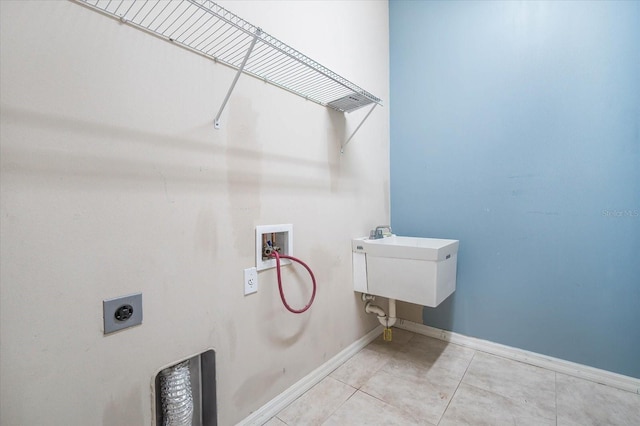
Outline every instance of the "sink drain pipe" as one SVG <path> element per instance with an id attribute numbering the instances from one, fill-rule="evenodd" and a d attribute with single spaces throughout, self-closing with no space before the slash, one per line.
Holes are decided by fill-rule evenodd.
<path id="1" fill-rule="evenodd" d="M 362 294 L 362 299 L 365 303 L 365 312 L 369 314 L 371 313 L 376 314 L 379 321 L 381 325 L 388 329 L 394 325 L 395 325 L 397 319 L 396 316 L 396 299 L 388 299 L 389 307 L 389 314 L 386 313 L 383 308 L 379 306 L 372 303 L 373 300 L 375 300 L 375 296 L 368 294 Z"/>

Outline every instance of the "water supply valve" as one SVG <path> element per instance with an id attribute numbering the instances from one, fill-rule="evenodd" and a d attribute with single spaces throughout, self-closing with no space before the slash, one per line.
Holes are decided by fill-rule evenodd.
<path id="1" fill-rule="evenodd" d="M 276 263 L 273 256 L 275 252 L 283 256 L 289 256 L 293 255 L 293 226 L 290 224 L 282 224 L 280 225 L 265 225 L 256 227 L 256 243 L 255 247 L 256 253 L 256 267 L 258 271 L 276 267 Z M 282 265 L 286 265 L 290 264 L 289 259 L 283 258 Z"/>
<path id="2" fill-rule="evenodd" d="M 280 253 L 278 254 L 282 253 L 281 247 L 273 245 L 271 241 L 268 241 L 263 247 L 263 260 L 266 260 L 271 258 L 273 254 L 274 251 Z"/>

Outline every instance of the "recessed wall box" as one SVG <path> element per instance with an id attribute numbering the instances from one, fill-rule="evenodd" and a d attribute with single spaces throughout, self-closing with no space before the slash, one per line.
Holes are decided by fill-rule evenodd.
<path id="1" fill-rule="evenodd" d="M 292 256 L 293 254 L 293 228 L 292 224 L 281 224 L 277 225 L 264 225 L 256 227 L 256 267 L 258 271 L 276 267 L 275 259 L 268 255 L 273 251 L 279 251 L 277 253 Z M 281 259 L 281 265 L 287 265 L 291 263 L 289 260 Z"/>

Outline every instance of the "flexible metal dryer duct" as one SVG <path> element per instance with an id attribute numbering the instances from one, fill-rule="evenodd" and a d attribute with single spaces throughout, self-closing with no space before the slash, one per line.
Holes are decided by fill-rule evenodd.
<path id="1" fill-rule="evenodd" d="M 192 426 L 192 420 L 194 407 L 191 386 L 189 365 L 189 361 L 186 361 L 165 369 L 160 374 L 160 387 L 163 417 L 163 426 Z"/>

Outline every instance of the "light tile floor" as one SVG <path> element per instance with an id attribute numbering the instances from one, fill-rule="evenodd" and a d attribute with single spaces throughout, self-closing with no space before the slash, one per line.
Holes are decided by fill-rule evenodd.
<path id="1" fill-rule="evenodd" d="M 266 426 L 330 425 L 335 426 L 370 425 L 436 425 L 441 426 L 464 425 L 587 426 L 591 425 L 640 426 L 640 395 L 624 391 L 519 362 L 502 358 L 399 329 L 393 329 L 393 342 L 386 342 L 378 338 L 269 421 Z"/>

